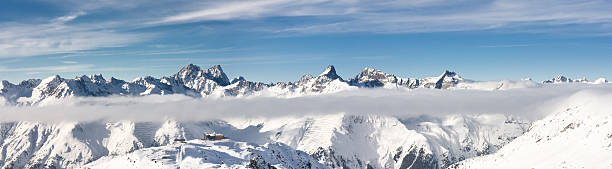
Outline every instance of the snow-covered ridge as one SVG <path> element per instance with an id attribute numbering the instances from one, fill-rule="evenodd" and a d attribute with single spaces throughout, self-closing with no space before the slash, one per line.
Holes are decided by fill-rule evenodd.
<path id="1" fill-rule="evenodd" d="M 168 163 L 170 167 L 177 165 L 198 163 L 204 166 L 219 164 L 213 156 L 229 152 L 235 161 L 226 164 L 228 168 L 245 167 L 255 155 L 263 156 L 259 163 L 264 162 L 274 165 L 278 163 L 278 158 L 283 158 L 279 162 L 295 161 L 281 165 L 288 166 L 297 165 L 301 167 L 309 163 L 314 167 L 320 164 L 333 168 L 421 168 L 442 168 L 458 161 L 480 155 L 492 153 L 521 134 L 527 129 L 528 123 L 501 115 L 478 115 L 474 116 L 452 115 L 441 117 L 424 116 L 413 118 L 399 118 L 390 116 L 370 115 L 352 115 L 339 113 L 330 115 L 285 118 L 251 119 L 229 118 L 225 120 L 201 121 L 189 121 L 181 122 L 172 120 L 155 122 L 107 121 L 77 122 L 16 122 L 0 123 L 0 160 L 0 168 L 81 168 L 85 165 L 101 158 L 103 162 L 95 162 L 90 166 L 106 166 L 105 162 L 115 161 L 114 165 L 131 166 L 138 168 L 152 167 L 152 160 L 160 160 L 155 156 L 166 156 L 168 152 L 177 147 L 172 145 L 175 139 L 185 139 L 189 140 L 201 138 L 203 133 L 222 133 L 232 141 L 213 145 L 193 145 L 187 148 L 195 152 L 206 151 L 205 154 L 192 154 L 182 158 L 183 163 Z M 250 154 L 247 149 L 259 150 L 260 153 Z M 270 154 L 281 154 L 281 157 L 264 157 Z M 158 147 L 137 151 L 149 147 Z M 185 159 L 194 161 L 185 163 Z"/>
<path id="2" fill-rule="evenodd" d="M 60 99 L 78 96 L 100 96 L 121 95 L 136 96 L 157 94 L 161 95 L 174 94 L 182 94 L 194 97 L 215 97 L 232 96 L 236 97 L 257 96 L 286 97 L 295 97 L 331 93 L 359 88 L 403 88 L 412 89 L 417 88 L 503 90 L 508 89 L 538 86 L 530 80 L 519 81 L 476 82 L 464 79 L 456 73 L 447 70 L 439 76 L 419 79 L 415 78 L 400 78 L 373 68 L 366 68 L 351 79 L 345 80 L 336 73 L 335 67 L 330 65 L 319 76 L 305 75 L 299 80 L 294 82 L 267 83 L 248 81 L 242 76 L 229 80 L 220 65 L 215 65 L 207 69 L 203 69 L 193 64 L 189 64 L 171 76 L 159 78 L 148 76 L 137 78 L 129 82 L 113 78 L 107 80 L 100 75 L 83 76 L 72 79 L 68 79 L 55 75 L 42 80 L 32 79 L 24 81 L 17 85 L 4 81 L 0 82 L 0 95 L 6 104 L 13 105 L 37 105 L 52 104 Z M 561 76 L 544 83 L 577 82 L 599 84 L 608 82 L 602 78 L 589 82 L 585 79 L 573 81 Z"/>
<path id="3" fill-rule="evenodd" d="M 137 78 L 129 82 L 113 78 L 106 80 L 100 75 L 83 76 L 72 79 L 68 79 L 55 75 L 42 80 L 28 80 L 16 85 L 3 80 L 0 89 L 0 94 L 10 105 L 38 105 L 51 104 L 60 99 L 77 96 L 99 96 L 122 95 L 135 96 L 157 94 L 161 95 L 174 94 L 182 94 L 195 97 L 213 97 L 234 96 L 238 97 L 251 96 L 296 97 L 300 96 L 330 93 L 362 87 L 372 88 L 376 87 L 395 88 L 401 87 L 410 88 L 431 88 L 444 89 L 452 87 L 463 80 L 460 76 L 453 72 L 445 71 L 441 76 L 422 79 L 399 78 L 376 69 L 366 68 L 351 80 L 345 80 L 336 73 L 335 67 L 330 65 L 319 76 L 306 75 L 296 82 L 281 82 L 268 84 L 266 83 L 249 81 L 242 77 L 238 77 L 230 81 L 220 65 L 215 65 L 207 69 L 203 69 L 193 64 L 189 64 L 171 76 L 159 78 L 148 76 Z"/>
<path id="4" fill-rule="evenodd" d="M 190 140 L 185 143 L 177 143 L 165 146 L 142 149 L 128 154 L 114 157 L 106 157 L 88 164 L 83 168 L 94 169 L 106 169 L 123 168 L 146 169 L 163 169 L 178 168 L 189 169 L 212 168 L 302 168 L 324 169 L 329 167 L 323 165 L 302 151 L 296 150 L 282 143 L 268 143 L 264 145 L 257 145 L 245 142 L 235 141 L 228 139 L 216 141 Z"/>
<path id="5" fill-rule="evenodd" d="M 450 168 L 457 169 L 461 168 L 470 169 L 505 168 L 606 168 L 612 167 L 612 120 L 611 110 L 609 104 L 612 99 L 612 94 L 592 91 L 582 91 L 568 98 L 562 105 L 555 109 L 549 110 L 553 113 L 544 119 L 534 122 L 527 132 L 493 154 L 471 159 L 452 165 Z"/>
<path id="6" fill-rule="evenodd" d="M 584 77 L 573 80 L 562 75 L 559 75 L 550 80 L 546 80 L 541 83 L 582 83 L 599 84 L 608 83 L 608 81 L 604 78 L 599 78 L 593 81 L 589 81 Z"/>

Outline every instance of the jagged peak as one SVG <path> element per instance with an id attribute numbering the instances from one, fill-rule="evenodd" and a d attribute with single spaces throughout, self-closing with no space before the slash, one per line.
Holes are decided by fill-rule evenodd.
<path id="1" fill-rule="evenodd" d="M 90 74 L 90 79 L 95 80 L 93 81 L 102 82 L 100 81 L 104 82 L 106 81 L 102 75 L 103 74 L 92 74 L 91 76 Z"/>
<path id="2" fill-rule="evenodd" d="M 381 70 L 379 70 L 374 68 L 366 67 L 361 71 L 364 72 L 379 71 Z"/>
<path id="3" fill-rule="evenodd" d="M 6 80 L 2 80 L 1 82 L 0 80 L 0 89 L 10 86 L 14 86 L 15 85 Z"/>
<path id="4" fill-rule="evenodd" d="M 151 76 L 146 75 L 148 76 L 139 77 L 132 80 L 131 82 L 146 81 L 152 81 L 159 80 Z"/>
<path id="5" fill-rule="evenodd" d="M 79 77 L 76 77 L 75 80 L 86 81 L 86 82 L 101 83 L 106 83 L 106 81 L 101 74 L 94 74 L 87 76 L 88 75 L 83 75 Z"/>
<path id="6" fill-rule="evenodd" d="M 214 65 L 209 68 L 209 70 L 212 69 L 217 69 L 221 71 L 222 71 L 222 69 L 221 65 L 217 64 L 218 65 Z"/>
<path id="7" fill-rule="evenodd" d="M 209 78 L 212 78 L 212 80 L 216 81 L 218 84 L 222 86 L 229 85 L 230 83 L 229 79 L 222 69 L 221 65 L 215 65 L 211 67 L 204 71 L 204 73 L 210 76 Z"/>
<path id="8" fill-rule="evenodd" d="M 319 76 L 328 76 L 332 75 L 332 76 L 336 75 L 337 76 L 335 68 L 333 65 L 328 65 L 326 68 Z"/>
<path id="9" fill-rule="evenodd" d="M 77 77 L 76 76 L 75 80 L 86 81 L 91 81 L 90 77 L 86 75 L 81 75 L 83 76 Z"/>
<path id="10" fill-rule="evenodd" d="M 341 77 L 337 75 L 335 68 L 333 65 L 330 65 L 326 67 L 326 69 L 317 77 L 326 77 L 332 79 L 341 79 Z"/>
<path id="11" fill-rule="evenodd" d="M 188 64 L 179 70 L 179 72 L 175 75 L 179 76 L 179 75 L 183 77 L 190 75 L 192 75 L 198 72 L 200 72 L 201 68 L 199 66 L 192 64 Z"/>
<path id="12" fill-rule="evenodd" d="M 200 71 L 201 68 L 198 66 L 193 64 L 189 64 L 185 66 L 180 70 L 183 71 L 183 70 L 186 71 L 195 72 Z"/>
<path id="13" fill-rule="evenodd" d="M 445 70 L 443 74 L 443 75 L 448 76 L 456 76 L 457 74 L 458 73 L 449 70 Z"/>
<path id="14" fill-rule="evenodd" d="M 305 83 L 310 80 L 314 78 L 311 74 L 305 74 L 307 75 L 303 75 L 298 82 L 299 83 Z"/>
<path id="15" fill-rule="evenodd" d="M 126 81 L 122 80 L 112 77 L 111 76 L 107 82 L 108 83 L 126 83 L 124 82 Z"/>
<path id="16" fill-rule="evenodd" d="M 556 76 L 551 80 L 546 80 L 542 82 L 544 83 L 562 83 L 573 82 L 572 79 L 565 77 L 567 76 L 562 75 L 558 75 Z"/>
<path id="17" fill-rule="evenodd" d="M 240 81 L 246 81 L 246 79 L 242 76 L 238 76 L 240 77 L 237 77 L 233 79 L 232 79 L 230 83 L 232 84 Z"/>
<path id="18" fill-rule="evenodd" d="M 223 70 L 221 66 L 222 65 L 215 65 L 211 67 L 206 70 L 205 69 L 205 73 L 213 75 L 217 75 L 224 74 Z"/>
<path id="19" fill-rule="evenodd" d="M 447 77 L 453 78 L 459 80 L 463 80 L 463 78 L 457 73 L 453 71 L 445 70 L 443 74 L 439 76 L 441 80 L 442 79 L 443 79 Z"/>
<path id="20" fill-rule="evenodd" d="M 364 75 L 377 74 L 382 74 L 386 75 L 389 73 L 386 73 L 381 70 L 373 68 L 367 67 L 365 67 L 362 71 L 361 73 L 360 71 L 360 75 Z"/>
<path id="21" fill-rule="evenodd" d="M 62 78 L 58 75 L 53 75 L 55 76 L 51 76 L 46 78 L 41 81 L 41 83 L 48 83 L 57 81 L 61 81 L 64 79 Z"/>

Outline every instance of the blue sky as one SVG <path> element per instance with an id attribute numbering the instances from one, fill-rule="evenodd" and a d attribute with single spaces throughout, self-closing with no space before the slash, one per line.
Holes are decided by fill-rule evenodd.
<path id="1" fill-rule="evenodd" d="M 230 77 L 241 75 L 250 80 L 269 82 L 280 81 L 293 81 L 305 74 L 318 74 L 329 64 L 335 65 L 340 75 L 346 79 L 354 76 L 365 67 L 373 67 L 402 77 L 419 78 L 438 75 L 447 69 L 458 72 L 465 78 L 479 80 L 517 79 L 531 77 L 539 81 L 561 73 L 571 78 L 586 77 L 591 80 L 600 77 L 612 77 L 612 0 L 542 0 L 535 2 L 528 0 L 461 0 L 457 1 L 435 0 L 390 1 L 324 0 L 301 1 L 291 0 L 241 1 L 222 1 L 159 0 L 155 1 L 136 0 L 125 2 L 118 0 L 3 0 L 0 4 L 0 79 L 15 82 L 30 78 L 43 78 L 57 74 L 69 78 L 85 74 L 101 73 L 107 78 L 111 76 L 127 80 L 146 75 L 159 77 L 173 74 L 185 65 L 191 63 L 206 67 L 220 63 Z"/>

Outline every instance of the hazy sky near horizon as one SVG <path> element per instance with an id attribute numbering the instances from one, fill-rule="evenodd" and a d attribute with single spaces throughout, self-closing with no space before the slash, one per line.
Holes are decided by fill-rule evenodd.
<path id="1" fill-rule="evenodd" d="M 130 1 L 110 0 L 2 0 L 0 4 L 0 80 L 8 80 L 14 83 L 30 78 L 43 78 L 57 74 L 66 77 L 101 73 L 107 78 L 111 76 L 126 80 L 147 75 L 158 77 L 171 75 L 187 64 L 192 63 L 206 68 L 220 63 L 230 78 L 241 75 L 250 80 L 268 82 L 296 80 L 304 74 L 318 74 L 328 65 L 335 65 L 338 72 L 345 79 L 355 76 L 363 67 L 372 67 L 403 77 L 419 78 L 438 75 L 447 69 L 457 72 L 465 78 L 479 80 L 517 79 L 531 77 L 539 81 L 563 74 L 571 78 L 586 77 L 591 80 L 600 77 L 612 78 L 612 0 L 484 0 L 457 1 L 437 0 L 377 1 L 341 0 L 337 1 L 319 0 L 306 1 L 286 0 L 242 1 L 231 0 L 223 1 L 164 0 L 155 1 L 135 0 Z"/>

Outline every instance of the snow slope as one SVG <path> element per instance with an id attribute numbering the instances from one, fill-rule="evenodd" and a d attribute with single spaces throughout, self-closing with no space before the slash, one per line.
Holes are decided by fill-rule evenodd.
<path id="1" fill-rule="evenodd" d="M 534 122 L 527 132 L 493 154 L 466 160 L 449 167 L 450 168 L 471 168 L 469 169 L 505 168 L 612 168 L 612 117 L 612 111 L 609 104 L 612 99 L 612 94 L 595 91 L 585 91 L 576 94 L 566 100 L 563 106 L 551 111 L 556 112 L 541 120 Z"/>
<path id="2" fill-rule="evenodd" d="M 239 142 L 228 139 L 216 141 L 191 140 L 184 143 L 175 143 L 170 145 L 143 149 L 127 154 L 118 156 L 105 157 L 101 159 L 88 164 L 82 168 L 99 169 L 132 168 L 137 169 L 167 169 L 182 168 L 186 169 L 207 168 L 311 168 L 323 169 L 327 167 L 319 163 L 303 151 L 297 151 L 281 143 L 269 143 L 262 145 L 257 145 L 245 142 Z"/>
<path id="3" fill-rule="evenodd" d="M 394 117 L 371 115 L 349 115 L 342 113 L 323 116 L 292 118 L 267 119 L 255 121 L 251 119 L 241 119 L 194 122 L 179 122 L 170 120 L 163 122 L 132 122 L 128 121 L 112 122 L 57 122 L 53 123 L 31 122 L 0 123 L 0 168 L 79 168 L 90 162 L 106 156 L 122 155 L 139 149 L 172 144 L 175 138 L 194 139 L 201 138 L 203 133 L 221 133 L 236 141 L 261 146 L 271 143 L 284 143 L 289 149 L 304 151 L 321 163 L 330 167 L 363 168 L 405 168 L 409 166 L 426 166 L 430 168 L 444 167 L 454 162 L 479 155 L 493 152 L 519 135 L 525 130 L 526 124 L 501 115 L 497 116 L 471 116 L 423 117 L 407 119 L 399 119 Z"/>

